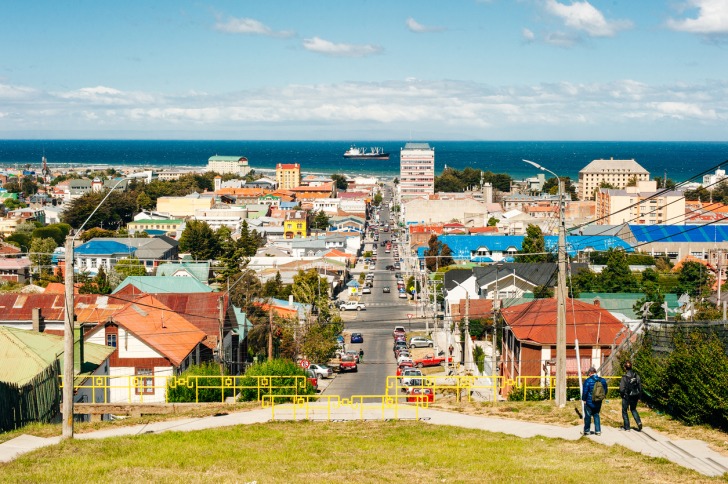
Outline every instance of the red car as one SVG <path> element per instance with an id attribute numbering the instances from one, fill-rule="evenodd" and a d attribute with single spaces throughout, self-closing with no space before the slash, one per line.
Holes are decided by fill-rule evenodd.
<path id="1" fill-rule="evenodd" d="M 419 368 L 440 365 L 445 362 L 445 356 L 436 356 L 433 354 L 427 354 L 423 358 L 419 358 L 414 360 L 414 364 Z M 447 361 L 452 362 L 452 357 L 449 357 Z"/>
<path id="2" fill-rule="evenodd" d="M 434 402 L 434 391 L 430 388 L 411 388 L 408 393 L 406 399 L 408 403 L 427 402 Z"/>
<path id="3" fill-rule="evenodd" d="M 395 339 L 398 335 L 405 336 L 406 336 L 406 332 L 403 326 L 396 326 L 393 331 L 393 337 L 395 337 Z"/>
<path id="4" fill-rule="evenodd" d="M 341 358 L 339 368 L 340 372 L 349 371 L 357 372 L 358 371 L 356 359 L 351 356 L 345 356 Z"/>
<path id="5" fill-rule="evenodd" d="M 413 367 L 413 363 L 408 361 L 404 361 L 398 366 L 397 373 L 397 377 L 401 377 L 404 370 L 408 368 L 412 368 Z"/>

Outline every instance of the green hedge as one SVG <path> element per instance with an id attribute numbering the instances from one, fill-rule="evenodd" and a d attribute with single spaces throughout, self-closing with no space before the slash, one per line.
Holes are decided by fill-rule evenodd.
<path id="1" fill-rule="evenodd" d="M 316 393 L 315 390 L 307 381 L 304 387 L 295 388 L 297 380 L 294 376 L 306 376 L 306 372 L 293 361 L 285 359 L 276 359 L 252 365 L 248 368 L 244 377 L 240 384 L 251 388 L 242 389 L 239 400 L 242 401 L 256 401 L 259 397 L 259 391 L 261 396 L 272 394 L 275 395 L 289 395 L 293 394 L 302 395 L 311 395 Z M 270 376 L 281 377 L 272 380 L 274 386 L 279 387 L 292 387 L 290 388 L 278 388 L 268 389 L 262 388 L 258 391 L 257 384 L 258 380 L 255 376 Z M 282 403 L 285 399 L 276 399 L 275 403 Z"/>
<path id="2" fill-rule="evenodd" d="M 194 376 L 208 377 L 210 378 L 199 378 L 190 380 L 193 386 L 185 385 L 173 386 L 172 379 L 169 380 L 167 390 L 167 397 L 169 402 L 219 402 L 223 401 L 221 393 L 221 389 L 207 388 L 201 388 L 197 391 L 197 386 L 222 386 L 222 381 L 220 371 L 220 366 L 214 363 L 204 363 L 200 365 L 192 365 L 179 376 L 179 378 L 186 378 Z M 233 396 L 233 390 L 225 390 L 225 397 Z"/>
<path id="3" fill-rule="evenodd" d="M 674 350 L 666 354 L 659 354 L 653 351 L 653 339 L 656 335 L 647 330 L 641 341 L 633 359 L 633 367 L 640 375 L 643 387 L 643 401 L 663 410 L 675 418 L 689 425 L 707 424 L 728 432 L 728 357 L 725 344 L 714 330 L 703 328 L 676 328 L 669 339 Z M 661 346 L 666 343 L 661 339 Z"/>

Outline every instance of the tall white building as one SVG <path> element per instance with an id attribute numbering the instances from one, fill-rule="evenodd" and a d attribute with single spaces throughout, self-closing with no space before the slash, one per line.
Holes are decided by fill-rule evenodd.
<path id="1" fill-rule="evenodd" d="M 728 178 L 725 170 L 718 168 L 714 174 L 707 174 L 703 176 L 702 186 L 709 190 L 713 190 L 717 185 Z"/>
<path id="2" fill-rule="evenodd" d="M 434 185 L 435 169 L 434 171 L 435 157 L 434 148 L 431 148 L 428 143 L 413 143 L 409 142 L 400 152 L 400 193 L 402 198 L 409 198 L 418 196 L 434 194 Z"/>
<path id="3" fill-rule="evenodd" d="M 241 176 L 247 175 L 251 170 L 247 158 L 238 156 L 223 156 L 215 155 L 208 159 L 207 171 L 214 172 L 221 174 L 233 174 Z"/>
<path id="4" fill-rule="evenodd" d="M 578 194 L 580 200 L 595 200 L 595 190 L 599 188 L 602 183 L 608 184 L 615 189 L 624 189 L 633 177 L 637 182 L 644 181 L 648 181 L 650 173 L 634 160 L 614 160 L 613 158 L 608 160 L 602 159 L 594 160 L 581 170 L 579 172 L 579 189 Z"/>

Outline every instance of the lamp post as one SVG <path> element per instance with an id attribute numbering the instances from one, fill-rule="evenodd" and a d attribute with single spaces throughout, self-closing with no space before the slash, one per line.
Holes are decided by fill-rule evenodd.
<path id="1" fill-rule="evenodd" d="M 109 191 L 88 217 L 74 234 L 67 236 L 65 246 L 65 260 L 64 289 L 65 295 L 64 342 L 64 358 L 62 404 L 62 439 L 74 438 L 73 414 L 74 362 L 75 303 L 74 298 L 74 269 L 75 261 L 74 250 L 76 238 L 102 205 L 119 185 L 129 179 L 125 177 L 119 180 Z M 79 338 L 83 338 L 82 331 Z"/>
<path id="2" fill-rule="evenodd" d="M 559 197 L 559 220 L 558 243 L 558 268 L 557 291 L 557 339 L 556 344 L 557 348 L 556 369 L 556 387 L 555 402 L 560 407 L 564 407 L 566 403 L 566 388 L 567 384 L 566 371 L 566 258 L 565 225 L 563 189 L 563 183 L 560 177 L 550 170 L 532 161 L 523 159 L 523 161 L 536 168 L 554 175 L 558 179 Z"/>

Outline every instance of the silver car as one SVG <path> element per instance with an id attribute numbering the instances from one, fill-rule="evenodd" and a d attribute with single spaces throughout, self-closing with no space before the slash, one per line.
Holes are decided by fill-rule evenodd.
<path id="1" fill-rule="evenodd" d="M 333 370 L 325 365 L 314 364 L 309 365 L 309 370 L 312 370 L 316 374 L 318 378 L 331 378 L 333 375 Z"/>
<path id="2" fill-rule="evenodd" d="M 421 348 L 430 347 L 430 348 L 434 346 L 434 341 L 429 338 L 425 337 L 420 337 L 417 336 L 410 338 L 409 345 L 410 348 Z"/>

